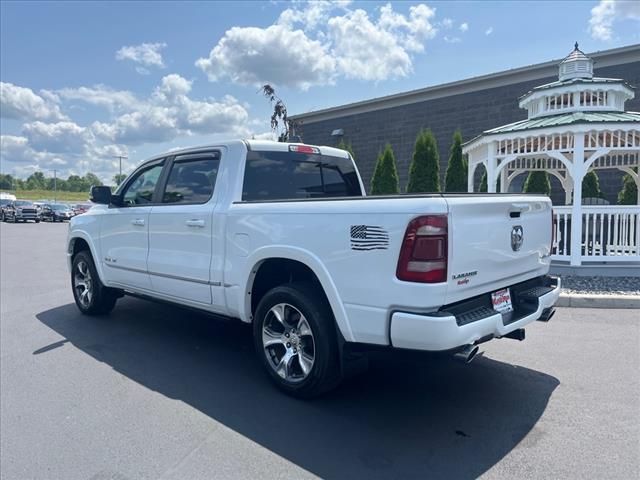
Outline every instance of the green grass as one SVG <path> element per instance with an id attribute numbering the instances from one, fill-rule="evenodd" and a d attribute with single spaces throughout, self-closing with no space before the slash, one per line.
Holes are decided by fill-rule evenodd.
<path id="1" fill-rule="evenodd" d="M 16 191 L 7 191 L 7 193 L 13 193 L 18 199 L 22 199 L 36 201 L 45 199 L 48 200 L 54 200 L 54 192 L 49 190 L 20 190 Z M 88 192 L 69 192 L 57 191 L 55 198 L 56 201 L 61 201 L 65 202 L 67 201 L 84 202 L 88 200 L 89 194 Z"/>

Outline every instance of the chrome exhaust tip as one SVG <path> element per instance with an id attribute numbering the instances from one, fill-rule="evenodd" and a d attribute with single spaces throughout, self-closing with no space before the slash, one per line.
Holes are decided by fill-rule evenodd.
<path id="1" fill-rule="evenodd" d="M 468 364 L 475 358 L 479 350 L 479 346 L 470 344 L 462 347 L 459 351 L 454 354 L 454 358 L 466 364 Z"/>

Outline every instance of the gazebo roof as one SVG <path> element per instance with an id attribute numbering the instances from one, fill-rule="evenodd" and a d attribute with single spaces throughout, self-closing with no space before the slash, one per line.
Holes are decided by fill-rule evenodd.
<path id="1" fill-rule="evenodd" d="M 561 61 L 561 63 L 567 63 L 579 60 L 590 60 L 590 58 L 583 52 L 579 49 L 579 46 L 577 41 L 574 46 L 574 50 Z"/>
<path id="2" fill-rule="evenodd" d="M 485 131 L 480 135 L 465 143 L 465 146 L 472 144 L 481 137 L 485 136 L 539 129 L 551 127 L 563 126 L 577 124 L 600 123 L 640 123 L 640 112 L 573 112 L 522 120 Z"/>
<path id="3" fill-rule="evenodd" d="M 632 86 L 629 83 L 622 79 L 606 78 L 595 77 L 593 78 L 573 78 L 562 81 L 556 81 L 546 84 L 538 86 L 534 88 L 520 97 L 519 100 L 523 100 L 534 92 L 565 86 L 582 84 L 586 85 L 601 84 L 620 84 L 632 89 L 636 88 Z"/>
<path id="4" fill-rule="evenodd" d="M 524 120 L 485 131 L 483 134 L 494 134 L 536 129 L 582 123 L 619 123 L 621 122 L 630 123 L 640 122 L 640 112 L 573 112 Z"/>

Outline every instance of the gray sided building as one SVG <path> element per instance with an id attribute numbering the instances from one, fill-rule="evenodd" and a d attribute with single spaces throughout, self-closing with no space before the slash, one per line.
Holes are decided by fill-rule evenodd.
<path id="1" fill-rule="evenodd" d="M 537 86 L 556 81 L 560 59 L 543 63 L 435 86 L 293 116 L 301 124 L 298 131 L 305 143 L 321 145 L 336 145 L 343 139 L 352 145 L 357 164 L 368 190 L 378 153 L 389 143 L 395 152 L 402 190 L 406 187 L 409 167 L 417 134 L 423 128 L 430 128 L 437 138 L 440 156 L 440 173 L 443 186 L 449 151 L 454 131 L 459 128 L 465 142 L 490 129 L 527 118 L 527 111 L 518 107 L 518 98 Z M 594 70 L 598 77 L 623 79 L 634 87 L 640 86 L 640 44 L 588 54 L 595 62 Z M 615 170 L 598 171 L 601 187 L 607 200 L 614 204 L 621 185 L 622 172 Z M 551 177 L 554 204 L 564 204 L 564 194 L 557 180 Z M 640 111 L 640 91 L 636 90 L 636 97 L 626 103 L 626 111 Z M 514 180 L 513 187 L 517 189 L 523 184 L 525 174 Z M 477 180 L 483 169 L 479 168 L 476 173 Z"/>

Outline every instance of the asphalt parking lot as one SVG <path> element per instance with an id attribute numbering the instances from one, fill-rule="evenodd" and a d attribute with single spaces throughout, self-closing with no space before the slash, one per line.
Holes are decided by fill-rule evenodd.
<path id="1" fill-rule="evenodd" d="M 215 320 L 192 312 L 130 298 L 122 299 L 109 318 L 81 317 L 73 304 L 64 254 L 66 224 L 0 224 L 0 355 L 0 478 L 5 479 L 104 479 L 322 478 L 605 478 L 628 479 L 640 477 L 640 314 L 637 310 L 560 309 L 549 324 L 536 323 L 527 329 L 527 341 L 499 340 L 484 345 L 484 356 L 466 366 L 444 358 L 411 354 L 393 355 L 386 352 L 374 355 L 369 371 L 322 399 L 306 403 L 283 396 L 269 384 L 253 355 L 249 328 L 243 325 Z"/>

